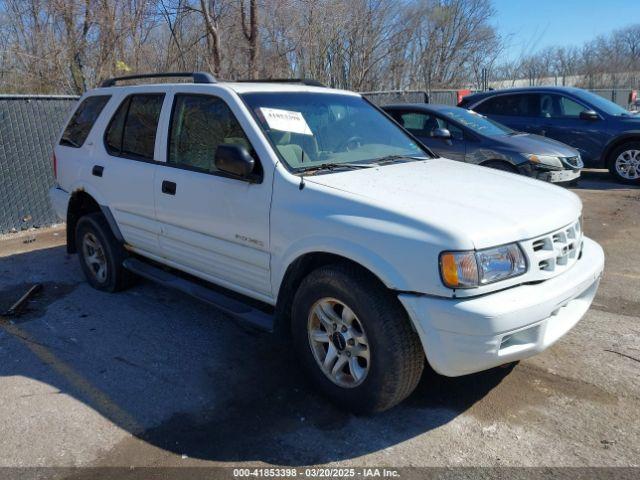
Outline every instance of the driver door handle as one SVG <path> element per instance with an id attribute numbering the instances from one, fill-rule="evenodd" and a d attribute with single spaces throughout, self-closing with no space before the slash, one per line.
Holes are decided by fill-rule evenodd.
<path id="1" fill-rule="evenodd" d="M 164 193 L 170 195 L 175 195 L 177 187 L 176 183 L 170 181 L 164 180 L 163 180 L 161 189 L 163 194 Z"/>

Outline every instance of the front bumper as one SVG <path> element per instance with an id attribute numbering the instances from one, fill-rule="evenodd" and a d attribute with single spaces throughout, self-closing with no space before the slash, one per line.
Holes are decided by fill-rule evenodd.
<path id="1" fill-rule="evenodd" d="M 531 162 L 526 162 L 519 165 L 518 166 L 519 173 L 536 179 L 552 183 L 565 184 L 579 179 L 581 172 L 581 168 L 550 169 L 543 166 L 534 166 Z"/>
<path id="2" fill-rule="evenodd" d="M 419 334 L 427 359 L 435 371 L 445 376 L 458 376 L 488 369 L 499 365 L 528 357 L 545 350 L 570 330 L 585 314 L 593 301 L 604 266 L 604 254 L 600 245 L 585 236 L 582 256 L 571 269 L 558 276 L 537 284 L 522 285 L 482 296 L 462 299 L 448 299 L 409 294 L 402 294 L 398 297 L 405 307 Z"/>
<path id="3" fill-rule="evenodd" d="M 579 170 L 559 170 L 555 171 L 537 171 L 537 179 L 554 183 L 565 183 L 573 181 L 580 177 L 581 171 Z"/>

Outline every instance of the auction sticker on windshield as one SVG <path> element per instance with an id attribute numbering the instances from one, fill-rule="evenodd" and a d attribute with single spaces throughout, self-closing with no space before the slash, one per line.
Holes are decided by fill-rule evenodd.
<path id="1" fill-rule="evenodd" d="M 271 129 L 288 132 L 309 135 L 313 135 L 313 134 L 308 125 L 301 112 L 291 111 L 279 109 L 261 107 L 261 110 L 268 125 Z"/>

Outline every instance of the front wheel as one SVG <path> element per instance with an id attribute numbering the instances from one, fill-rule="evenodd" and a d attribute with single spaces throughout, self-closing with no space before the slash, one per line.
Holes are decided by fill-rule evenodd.
<path id="1" fill-rule="evenodd" d="M 345 265 L 331 265 L 314 270 L 301 284 L 295 296 L 292 313 L 292 330 L 294 343 L 303 365 L 320 391 L 336 403 L 356 413 L 372 413 L 388 409 L 405 399 L 417 387 L 424 365 L 424 354 L 418 336 L 411 326 L 407 314 L 394 296 L 368 272 Z"/>
<path id="2" fill-rule="evenodd" d="M 640 184 L 640 142 L 631 142 L 616 148 L 610 155 L 608 164 L 610 173 L 615 177 L 617 181 L 627 184 Z"/>

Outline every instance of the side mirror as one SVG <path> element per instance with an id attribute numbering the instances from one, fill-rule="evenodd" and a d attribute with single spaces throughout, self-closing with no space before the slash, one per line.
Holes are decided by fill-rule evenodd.
<path id="1" fill-rule="evenodd" d="M 437 138 L 445 140 L 449 140 L 453 137 L 452 136 L 449 130 L 444 128 L 437 128 L 432 131 L 432 136 L 433 138 Z"/>
<path id="2" fill-rule="evenodd" d="M 583 120 L 598 120 L 599 118 L 598 114 L 595 111 L 591 110 L 584 110 L 586 111 L 581 111 L 579 115 L 579 118 Z"/>
<path id="3" fill-rule="evenodd" d="M 216 150 L 214 160 L 215 167 L 220 171 L 231 174 L 240 178 L 248 178 L 253 171 L 255 166 L 255 160 L 244 147 L 238 145 L 228 144 L 220 144 Z"/>

